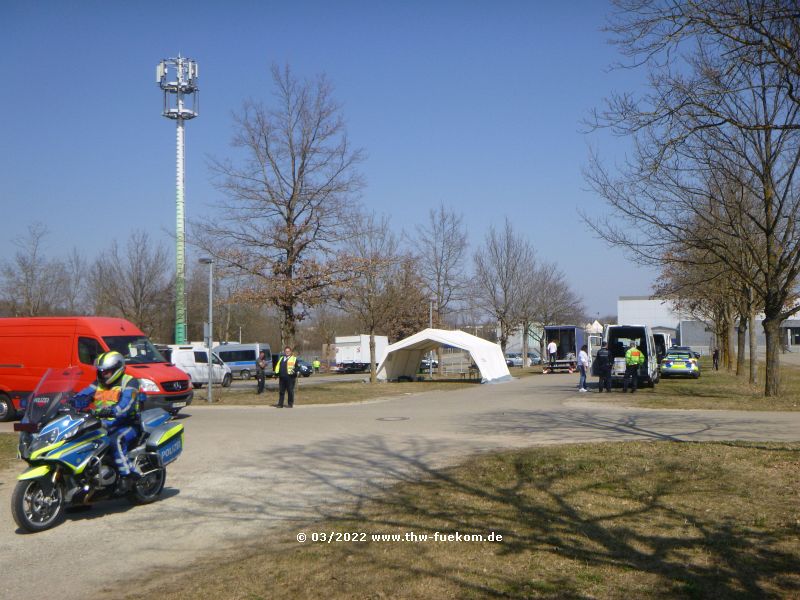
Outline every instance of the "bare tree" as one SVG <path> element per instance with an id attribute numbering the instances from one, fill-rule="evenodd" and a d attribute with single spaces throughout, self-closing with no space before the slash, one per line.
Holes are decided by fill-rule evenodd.
<path id="1" fill-rule="evenodd" d="M 427 290 L 434 302 L 434 326 L 440 326 L 455 303 L 462 299 L 466 283 L 465 264 L 465 253 L 467 246 L 467 236 L 461 215 L 441 204 L 438 208 L 429 210 L 428 223 L 417 227 L 417 239 L 420 252 L 420 271 Z"/>
<path id="2" fill-rule="evenodd" d="M 332 86 L 323 75 L 312 81 L 298 81 L 287 66 L 282 69 L 272 66 L 272 78 L 275 88 L 275 104 L 272 109 L 255 102 L 247 102 L 235 120 L 234 148 L 240 151 L 239 160 L 215 160 L 210 164 L 225 199 L 215 219 L 209 223 L 195 223 L 196 243 L 206 251 L 217 257 L 221 263 L 252 276 L 250 289 L 239 291 L 239 298 L 265 301 L 277 307 L 281 317 L 281 345 L 293 345 L 297 322 L 307 316 L 308 309 L 329 298 L 329 292 L 348 275 L 345 266 L 333 259 L 333 249 L 344 238 L 343 219 L 353 209 L 354 197 L 363 185 L 356 168 L 362 153 L 350 146 L 340 108 L 333 98 Z"/>
<path id="3" fill-rule="evenodd" d="M 484 246 L 479 249 L 474 256 L 475 270 L 475 295 L 482 308 L 496 320 L 500 330 L 500 344 L 504 353 L 511 332 L 519 323 L 519 314 L 518 309 L 520 296 L 525 290 L 523 284 L 526 277 L 526 270 L 535 263 L 534 252 L 528 241 L 516 234 L 509 219 L 505 219 L 504 229 L 499 232 L 491 226 L 485 238 Z"/>
<path id="4" fill-rule="evenodd" d="M 62 297 L 66 290 L 63 265 L 58 261 L 49 259 L 45 254 L 44 239 L 48 232 L 43 223 L 36 223 L 28 226 L 28 235 L 14 241 L 18 249 L 12 262 L 7 262 L 2 266 L 3 288 L 3 295 L 8 302 L 14 315 L 37 316 L 52 313 L 60 309 Z"/>
<path id="5" fill-rule="evenodd" d="M 342 262 L 348 264 L 352 274 L 346 289 L 342 290 L 340 307 L 356 316 L 366 328 L 369 335 L 370 361 L 370 379 L 372 383 L 377 382 L 375 344 L 375 335 L 386 323 L 391 313 L 395 309 L 387 292 L 403 259 L 398 250 L 399 246 L 396 236 L 392 233 L 388 218 L 366 213 L 352 222 L 352 234 L 347 255 L 340 258 Z"/>
<path id="6" fill-rule="evenodd" d="M 80 253 L 77 248 L 73 248 L 64 261 L 63 266 L 63 273 L 64 285 L 62 302 L 63 301 L 65 310 L 70 314 L 85 314 L 89 307 L 89 301 L 87 295 L 88 266 L 86 260 Z"/>
<path id="7" fill-rule="evenodd" d="M 169 264 L 169 254 L 162 245 L 154 246 L 146 231 L 135 231 L 129 236 L 124 251 L 120 248 L 118 242 L 114 239 L 109 250 L 96 260 L 92 268 L 89 280 L 96 303 L 96 313 L 109 311 L 129 320 L 146 332 L 151 334 L 161 326 L 162 315 L 166 314 L 165 308 L 171 305 L 172 281 Z"/>
<path id="8" fill-rule="evenodd" d="M 420 269 L 417 258 L 405 255 L 402 260 L 395 268 L 384 294 L 386 306 L 391 307 L 387 315 L 385 327 L 390 342 L 394 342 L 418 332 L 428 326 L 428 301 L 424 283 L 419 274 Z"/>
<path id="9" fill-rule="evenodd" d="M 585 307 L 582 300 L 571 287 L 568 282 L 565 274 L 555 262 L 546 262 L 538 265 L 534 272 L 530 286 L 532 292 L 528 317 L 530 323 L 540 325 L 542 331 L 545 326 L 572 323 L 578 324 L 584 321 Z M 540 355 L 545 356 L 544 351 L 545 339 L 542 335 L 538 337 Z"/>
<path id="10" fill-rule="evenodd" d="M 454 305 L 462 299 L 466 288 L 465 255 L 467 244 L 467 234 L 463 224 L 461 215 L 452 210 L 448 210 L 442 202 L 438 208 L 429 210 L 428 223 L 417 227 L 417 240 L 420 251 L 419 267 L 429 298 L 433 300 L 433 323 L 435 327 L 441 327 Z M 437 351 L 439 370 L 443 369 L 442 351 L 440 347 Z"/>
<path id="11" fill-rule="evenodd" d="M 731 370 L 733 363 L 733 342 L 731 334 L 734 327 L 737 306 L 741 289 L 731 277 L 731 273 L 719 264 L 705 264 L 699 256 L 694 264 L 688 261 L 680 263 L 666 259 L 659 278 L 659 285 L 654 288 L 656 295 L 672 300 L 676 309 L 691 316 L 713 328 L 717 345 L 721 353 L 721 361 L 726 370 Z M 673 250 L 684 254 L 697 252 L 683 247 Z"/>
<path id="12" fill-rule="evenodd" d="M 780 323 L 796 311 L 793 300 L 800 270 L 800 239 L 797 216 L 800 205 L 800 191 L 796 177 L 800 156 L 800 107 L 796 92 L 799 84 L 797 7 L 780 0 L 745 2 L 734 0 L 696 1 L 620 0 L 616 3 L 623 9 L 612 29 L 621 48 L 638 65 L 647 65 L 650 72 L 650 91 L 638 99 L 621 94 L 611 98 L 607 110 L 596 116 L 595 125 L 610 128 L 635 140 L 635 154 L 618 176 L 612 176 L 594 157 L 586 178 L 614 210 L 611 219 L 591 222 L 596 231 L 609 242 L 627 247 L 643 262 L 658 263 L 663 242 L 686 245 L 710 263 L 722 262 L 755 292 L 756 303 L 763 308 L 767 350 L 766 396 L 780 393 Z M 729 246 L 742 214 L 752 227 L 752 234 L 741 237 L 736 248 Z M 753 258 L 750 266 L 739 259 L 741 251 Z M 733 182 L 739 186 L 740 193 L 726 194 Z M 702 237 L 687 235 L 687 231 L 702 231 Z"/>

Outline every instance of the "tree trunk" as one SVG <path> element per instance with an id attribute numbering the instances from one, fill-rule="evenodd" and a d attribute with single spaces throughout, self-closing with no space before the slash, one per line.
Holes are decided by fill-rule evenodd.
<path id="1" fill-rule="evenodd" d="M 720 357 L 721 366 L 725 369 L 730 370 L 730 358 L 729 353 L 731 350 L 731 328 L 726 315 L 722 313 L 719 321 L 717 334 L 716 334 L 719 341 Z"/>
<path id="2" fill-rule="evenodd" d="M 733 334 L 734 326 L 732 316 L 732 311 L 730 305 L 724 305 L 721 310 L 721 324 L 723 348 L 721 357 L 725 370 L 729 372 L 733 371 L 733 359 L 734 345 Z"/>
<path id="3" fill-rule="evenodd" d="M 225 317 L 223 332 L 220 333 L 219 341 L 230 341 L 231 312 L 232 314 L 231 305 L 228 301 L 225 305 L 226 307 L 226 319 Z"/>
<path id="4" fill-rule="evenodd" d="M 293 305 L 284 305 L 279 307 L 281 316 L 281 340 L 282 348 L 288 346 L 294 348 L 294 343 L 296 331 L 296 326 L 293 309 Z"/>
<path id="5" fill-rule="evenodd" d="M 749 381 L 752 385 L 757 383 L 757 343 L 755 323 L 756 323 L 755 314 L 755 310 L 751 308 L 750 314 L 748 319 L 750 324 L 749 331 Z"/>
<path id="6" fill-rule="evenodd" d="M 766 339 L 766 364 L 765 387 L 764 393 L 766 397 L 774 397 L 779 395 L 780 391 L 780 351 L 781 345 L 780 324 L 780 320 L 774 317 L 766 316 L 763 323 Z"/>
<path id="7" fill-rule="evenodd" d="M 370 382 L 373 384 L 377 382 L 376 355 L 375 335 L 375 331 L 374 327 L 370 327 L 369 338 L 370 367 Z"/>
<path id="8" fill-rule="evenodd" d="M 522 324 L 522 367 L 524 368 L 530 365 L 527 364 L 528 358 L 529 347 L 528 340 L 528 331 L 531 325 L 527 322 Z"/>
<path id="9" fill-rule="evenodd" d="M 500 322 L 500 342 L 501 350 L 505 356 L 507 343 L 509 335 L 508 326 L 504 322 Z"/>
<path id="10" fill-rule="evenodd" d="M 748 317 L 744 315 L 739 315 L 739 320 L 737 328 L 737 349 L 736 372 L 737 377 L 744 376 L 745 366 L 745 359 L 746 337 L 748 325 Z"/>

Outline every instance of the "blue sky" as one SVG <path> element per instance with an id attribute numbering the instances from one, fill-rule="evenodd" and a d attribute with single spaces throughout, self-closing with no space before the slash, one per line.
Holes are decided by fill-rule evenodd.
<path id="1" fill-rule="evenodd" d="M 246 98 L 271 100 L 270 63 L 289 64 L 299 77 L 327 73 L 342 104 L 352 142 L 365 150 L 363 204 L 390 215 L 397 227 L 412 231 L 440 201 L 463 212 L 473 250 L 480 244 L 489 224 L 501 225 L 506 216 L 532 240 L 542 259 L 558 261 L 592 314 L 615 312 L 617 296 L 649 293 L 654 274 L 626 263 L 623 254 L 595 240 L 576 214 L 579 207 L 598 215 L 605 207 L 581 179 L 590 143 L 612 162 L 624 156 L 626 142 L 604 133 L 583 134 L 581 120 L 612 91 L 636 90 L 644 74 L 607 69 L 619 57 L 600 29 L 612 8 L 602 1 L 548 2 L 487 1 L 393 2 L 100 2 L 12 1 L 0 3 L 0 70 L 4 92 L 0 96 L 0 194 L 4 223 L 0 260 L 13 256 L 13 238 L 25 235 L 28 224 L 39 220 L 49 228 L 48 247 L 53 255 L 76 244 L 91 259 L 116 236 L 125 240 L 132 229 L 144 229 L 171 247 L 169 232 L 174 231 L 175 124 L 161 117 L 162 95 L 155 81 L 155 64 L 179 53 L 197 59 L 200 69 L 200 116 L 187 124 L 186 194 L 188 218 L 211 214 L 218 192 L 211 186 L 207 158 L 229 156 L 232 116 Z"/>

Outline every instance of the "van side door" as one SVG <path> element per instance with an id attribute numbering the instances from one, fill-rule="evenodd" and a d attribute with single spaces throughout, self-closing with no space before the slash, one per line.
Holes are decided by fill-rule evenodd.
<path id="1" fill-rule="evenodd" d="M 97 339 L 87 336 L 78 336 L 77 341 L 77 354 L 79 365 L 84 376 L 82 379 L 87 378 L 94 380 L 96 377 L 96 372 L 94 366 L 95 361 L 98 356 L 107 351 Z"/>

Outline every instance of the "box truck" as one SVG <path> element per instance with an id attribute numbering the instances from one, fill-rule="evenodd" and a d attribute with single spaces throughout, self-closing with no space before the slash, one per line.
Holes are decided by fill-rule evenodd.
<path id="1" fill-rule="evenodd" d="M 585 332 L 583 328 L 571 325 L 544 326 L 545 346 L 545 352 L 543 373 L 551 373 L 560 370 L 565 370 L 571 373 L 577 369 L 577 359 L 580 349 L 584 344 Z M 547 346 L 554 341 L 557 346 L 557 357 L 554 363 L 550 361 L 550 357 L 547 351 Z"/>
<path id="2" fill-rule="evenodd" d="M 335 337 L 335 359 L 336 367 L 339 372 L 362 372 L 368 370 L 370 366 L 370 360 L 369 335 L 356 335 Z M 381 363 L 385 356 L 388 345 L 388 337 L 375 335 L 375 355 L 376 365 Z"/>
<path id="3" fill-rule="evenodd" d="M 84 388 L 96 379 L 94 360 L 99 354 L 110 351 L 118 351 L 125 357 L 127 374 L 137 378 L 146 397 L 144 408 L 162 408 L 174 414 L 192 402 L 193 393 L 189 378 L 184 372 L 166 361 L 140 329 L 124 319 L 101 317 L 28 317 L 24 318 L 0 318 L 0 420 L 6 421 L 14 418 L 29 393 L 34 390 L 47 368 L 79 367 L 82 373 L 78 384 Z"/>

